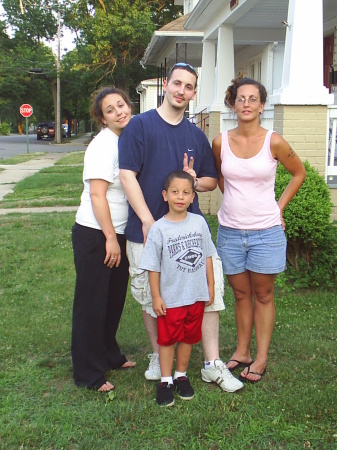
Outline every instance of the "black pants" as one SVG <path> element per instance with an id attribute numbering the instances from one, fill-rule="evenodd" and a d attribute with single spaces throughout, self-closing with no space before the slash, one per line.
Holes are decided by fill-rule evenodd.
<path id="1" fill-rule="evenodd" d="M 116 338 L 116 334 L 124 306 L 128 280 L 128 262 L 126 254 L 126 241 L 124 235 L 116 235 L 121 249 L 121 262 L 118 268 L 108 268 L 104 263 L 106 253 L 105 246 L 106 240 L 102 231 L 82 226 L 76 223 L 72 230 L 72 238 L 76 276 L 76 281 L 73 311 L 72 334 L 72 354 L 74 379 L 76 385 L 98 388 L 106 382 L 105 375 L 108 370 L 117 368 L 124 364 L 127 360 L 120 350 Z"/>

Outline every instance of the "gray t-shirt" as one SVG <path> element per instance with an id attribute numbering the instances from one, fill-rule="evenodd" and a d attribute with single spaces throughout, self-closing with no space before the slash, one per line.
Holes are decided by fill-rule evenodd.
<path id="1" fill-rule="evenodd" d="M 194 304 L 197 301 L 209 301 L 209 296 L 206 273 L 206 258 L 213 256 L 216 252 L 207 223 L 203 217 L 189 212 L 187 218 L 181 222 L 171 222 L 164 217 L 160 219 L 151 226 L 143 252 L 139 268 L 160 273 L 160 292 L 167 308 L 171 308 Z"/>

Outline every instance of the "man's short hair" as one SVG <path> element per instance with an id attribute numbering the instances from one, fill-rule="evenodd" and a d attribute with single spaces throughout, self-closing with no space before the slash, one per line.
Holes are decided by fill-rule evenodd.
<path id="1" fill-rule="evenodd" d="M 187 63 L 181 62 L 175 64 L 174 65 L 171 69 L 167 77 L 167 83 L 169 83 L 173 73 L 176 69 L 180 69 L 185 70 L 192 74 L 196 77 L 195 88 L 197 87 L 198 75 L 196 69 L 191 65 Z"/>

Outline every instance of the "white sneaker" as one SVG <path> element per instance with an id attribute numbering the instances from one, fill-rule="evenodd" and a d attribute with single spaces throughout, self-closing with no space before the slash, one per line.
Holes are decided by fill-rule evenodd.
<path id="1" fill-rule="evenodd" d="M 215 360 L 215 366 L 208 369 L 201 369 L 202 380 L 209 383 L 213 382 L 219 385 L 224 391 L 229 392 L 234 392 L 244 387 L 244 384 L 239 380 L 235 378 L 226 366 L 222 361 L 218 359 L 219 360 Z"/>
<path id="2" fill-rule="evenodd" d="M 154 353 L 155 354 L 149 354 L 148 357 L 150 361 L 148 368 L 145 372 L 145 378 L 148 380 L 161 380 L 161 374 L 159 360 L 159 355 Z"/>

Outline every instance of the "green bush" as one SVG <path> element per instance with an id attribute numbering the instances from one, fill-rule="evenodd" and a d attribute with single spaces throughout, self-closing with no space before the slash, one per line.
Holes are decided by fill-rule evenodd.
<path id="1" fill-rule="evenodd" d="M 11 129 L 10 125 L 6 122 L 2 122 L 0 125 L 0 134 L 3 135 L 9 135 L 10 133 L 10 129 Z"/>
<path id="2" fill-rule="evenodd" d="M 328 287 L 337 286 L 337 225 L 330 222 L 332 207 L 330 191 L 323 177 L 306 160 L 304 163 L 307 174 L 306 180 L 297 194 L 286 207 L 283 216 L 286 224 L 287 248 L 287 271 L 278 277 L 277 285 L 286 290 L 298 288 Z M 281 164 L 277 171 L 275 187 L 276 199 L 280 197 L 292 177 Z"/>

